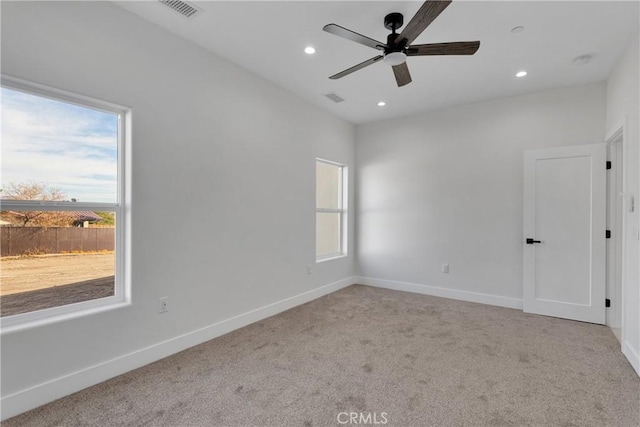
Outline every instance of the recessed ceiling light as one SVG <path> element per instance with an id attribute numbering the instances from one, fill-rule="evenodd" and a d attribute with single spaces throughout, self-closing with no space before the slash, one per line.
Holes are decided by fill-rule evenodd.
<path id="1" fill-rule="evenodd" d="M 315 53 L 316 52 L 315 48 L 311 46 L 307 46 L 304 50 L 305 53 L 309 55 L 311 55 Z"/>
<path id="2" fill-rule="evenodd" d="M 380 107 L 382 107 L 386 105 L 386 102 L 382 101 L 380 101 L 376 104 Z"/>
<path id="3" fill-rule="evenodd" d="M 515 34 L 515 33 L 519 33 L 523 31 L 524 31 L 525 27 L 523 26 L 517 26 L 513 28 L 510 31 Z"/>
<path id="4" fill-rule="evenodd" d="M 520 72 L 516 73 L 516 77 L 520 78 L 526 76 L 527 74 L 527 72 L 523 70 L 524 71 L 518 71 Z"/>

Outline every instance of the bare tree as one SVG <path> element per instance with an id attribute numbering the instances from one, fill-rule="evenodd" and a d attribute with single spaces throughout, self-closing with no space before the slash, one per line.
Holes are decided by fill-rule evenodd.
<path id="1" fill-rule="evenodd" d="M 42 183 L 31 181 L 17 183 L 11 182 L 4 188 L 0 189 L 1 198 L 7 200 L 30 200 L 53 201 L 60 201 L 65 200 L 65 195 L 60 188 L 55 187 Z M 20 222 L 23 227 L 28 225 L 39 226 L 64 226 L 71 225 L 70 217 L 62 212 L 52 211 L 1 211 L 2 217 L 10 222 Z"/>

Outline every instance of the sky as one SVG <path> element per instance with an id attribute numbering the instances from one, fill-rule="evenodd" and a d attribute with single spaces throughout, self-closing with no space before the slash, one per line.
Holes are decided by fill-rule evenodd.
<path id="1" fill-rule="evenodd" d="M 35 182 L 42 183 L 61 189 L 68 201 L 73 198 L 81 202 L 96 202 L 115 203 L 117 199 L 117 144 L 118 118 L 116 114 L 103 112 L 2 87 L 0 88 L 1 106 L 0 178 L 3 187 L 10 183 Z"/>

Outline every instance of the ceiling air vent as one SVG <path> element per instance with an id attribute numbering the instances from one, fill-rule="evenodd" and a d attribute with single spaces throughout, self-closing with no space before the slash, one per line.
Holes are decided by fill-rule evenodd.
<path id="1" fill-rule="evenodd" d="M 170 8 L 180 14 L 188 18 L 192 18 L 203 10 L 194 5 L 188 2 L 180 0 L 159 0 L 159 2 Z"/>
<path id="2" fill-rule="evenodd" d="M 336 103 L 339 103 L 344 101 L 344 99 L 335 93 L 329 93 L 324 95 L 326 96 L 326 97 Z"/>

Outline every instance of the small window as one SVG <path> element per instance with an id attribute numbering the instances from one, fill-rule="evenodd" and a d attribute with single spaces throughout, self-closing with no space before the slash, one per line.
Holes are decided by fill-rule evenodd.
<path id="1" fill-rule="evenodd" d="M 316 260 L 320 261 L 346 255 L 346 218 L 347 214 L 346 191 L 346 166 L 324 160 L 317 159 L 316 164 Z"/>
<path id="2" fill-rule="evenodd" d="M 3 327 L 17 325 L 111 305 L 125 301 L 125 225 L 126 215 L 124 142 L 129 111 L 122 107 L 3 76 L 0 89 L 2 114 L 2 158 L 0 202 L 0 265 L 3 275 L 0 285 L 0 315 Z"/>

